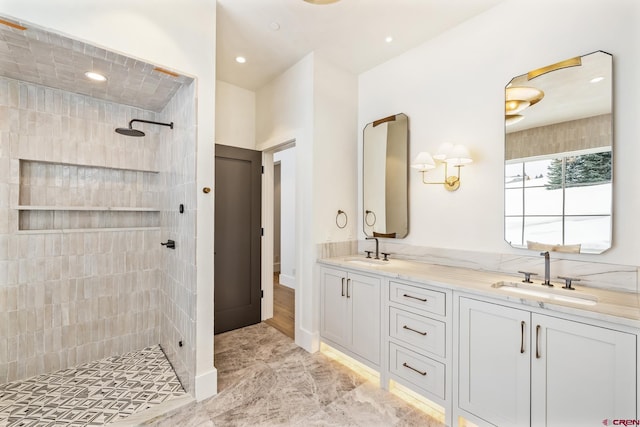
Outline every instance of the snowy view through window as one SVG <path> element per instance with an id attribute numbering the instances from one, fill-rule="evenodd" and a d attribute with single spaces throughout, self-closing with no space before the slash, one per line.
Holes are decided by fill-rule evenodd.
<path id="1" fill-rule="evenodd" d="M 610 247 L 612 194 L 611 171 L 611 150 L 602 152 L 528 161 L 510 162 L 505 165 L 505 239 L 513 246 L 527 248 L 527 242 L 535 242 L 553 245 L 566 245 L 581 244 L 581 253 L 600 253 Z"/>

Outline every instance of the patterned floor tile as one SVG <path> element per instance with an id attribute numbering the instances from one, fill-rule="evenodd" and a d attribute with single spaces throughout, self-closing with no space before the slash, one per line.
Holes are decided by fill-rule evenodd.
<path id="1" fill-rule="evenodd" d="M 154 346 L 120 356 L 110 357 L 73 368 L 35 377 L 25 380 L 0 385 L 0 426 L 15 427 L 72 427 L 104 425 L 171 399 L 186 395 L 170 364 L 159 346 Z"/>

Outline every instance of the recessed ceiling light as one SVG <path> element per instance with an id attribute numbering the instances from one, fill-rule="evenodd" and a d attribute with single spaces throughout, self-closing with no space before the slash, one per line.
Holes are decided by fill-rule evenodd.
<path id="1" fill-rule="evenodd" d="M 389 36 L 388 35 L 385 39 L 385 42 L 390 43 L 393 41 L 393 37 Z"/>
<path id="2" fill-rule="evenodd" d="M 604 80 L 604 77 L 600 76 L 598 77 L 596 77 L 590 80 L 591 83 L 596 83 L 600 82 Z"/>
<path id="3" fill-rule="evenodd" d="M 280 29 L 280 25 L 279 23 L 274 21 L 270 23 L 269 28 L 273 31 L 278 31 Z"/>
<path id="4" fill-rule="evenodd" d="M 305 2 L 318 5 L 324 5 L 334 3 L 340 0 L 304 0 Z"/>
<path id="5" fill-rule="evenodd" d="M 242 56 L 238 56 L 235 58 L 236 62 L 243 64 L 246 63 L 246 58 Z"/>
<path id="6" fill-rule="evenodd" d="M 84 73 L 87 78 L 92 80 L 94 81 L 103 82 L 107 80 L 107 78 L 103 75 L 96 72 L 90 71 L 88 71 Z"/>

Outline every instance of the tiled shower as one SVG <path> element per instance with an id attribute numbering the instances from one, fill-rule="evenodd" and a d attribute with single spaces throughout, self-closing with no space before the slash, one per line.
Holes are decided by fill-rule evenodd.
<path id="1" fill-rule="evenodd" d="M 196 267 L 195 263 L 196 163 L 195 81 L 179 76 L 180 84 L 165 106 L 155 111 L 78 93 L 8 77 L 0 77 L 0 384 L 24 379 L 160 344 L 188 393 L 192 393 L 195 370 L 195 307 Z M 39 42 L 45 33 L 35 29 L 36 36 L 3 30 L 2 49 L 12 50 L 29 37 L 33 55 L 46 57 L 50 51 L 66 51 L 70 57 L 100 55 L 95 63 L 113 62 L 115 70 L 152 66 L 60 37 L 49 37 L 56 43 Z M 150 125 L 140 125 L 146 136 L 138 139 L 114 133 L 134 118 L 175 123 L 173 129 Z M 172 238 L 176 243 L 176 250 L 166 249 L 159 244 Z"/>

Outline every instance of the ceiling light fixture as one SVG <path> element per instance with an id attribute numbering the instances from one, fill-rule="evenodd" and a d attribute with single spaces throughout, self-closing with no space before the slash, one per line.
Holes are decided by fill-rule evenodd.
<path id="1" fill-rule="evenodd" d="M 246 58 L 242 56 L 238 56 L 234 59 L 239 63 L 242 64 L 246 63 Z"/>
<path id="2" fill-rule="evenodd" d="M 274 21 L 269 24 L 269 28 L 273 31 L 277 31 L 281 28 L 279 23 Z"/>
<path id="3" fill-rule="evenodd" d="M 385 42 L 390 43 L 393 41 L 393 37 L 389 36 L 388 35 L 385 39 Z"/>
<path id="4" fill-rule="evenodd" d="M 604 77 L 600 76 L 598 77 L 596 77 L 590 80 L 590 83 L 596 83 L 600 82 L 604 80 Z"/>
<path id="5" fill-rule="evenodd" d="M 523 119 L 525 117 L 518 113 L 542 100 L 544 96 L 544 92 L 534 87 L 525 87 L 523 86 L 517 87 L 510 86 L 505 89 L 505 124 L 508 126 L 513 124 Z"/>
<path id="6" fill-rule="evenodd" d="M 517 114 L 513 114 L 515 115 L 505 115 L 505 125 L 508 126 L 512 125 L 524 119 L 524 116 Z"/>
<path id="7" fill-rule="evenodd" d="M 88 71 L 83 74 L 89 79 L 99 82 L 103 82 L 107 80 L 107 78 L 103 75 L 99 73 L 92 71 Z"/>

